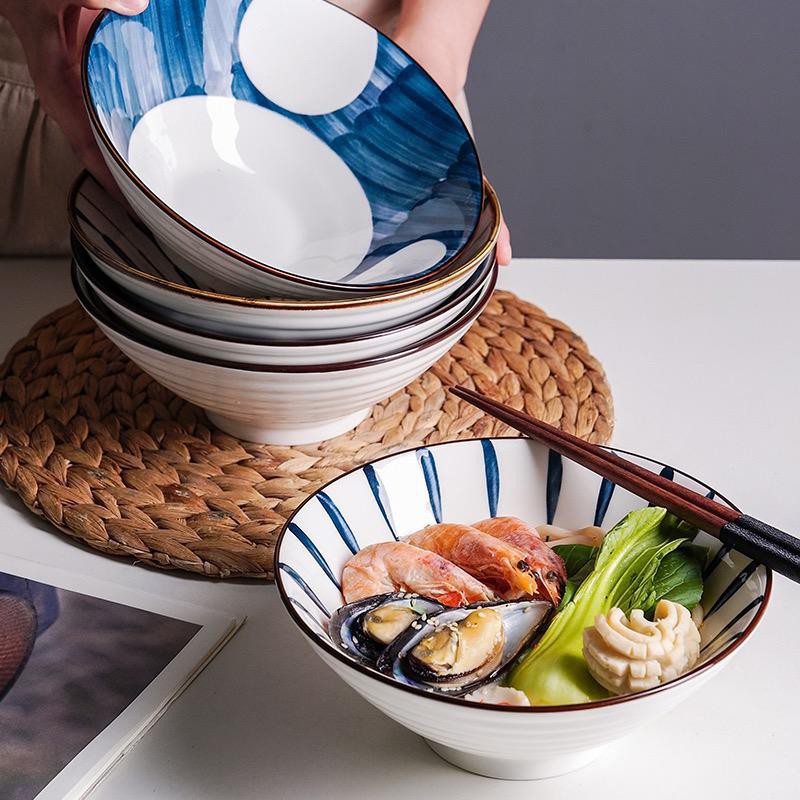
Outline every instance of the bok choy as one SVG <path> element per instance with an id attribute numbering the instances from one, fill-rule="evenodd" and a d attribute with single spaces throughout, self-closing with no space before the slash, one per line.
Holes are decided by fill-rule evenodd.
<path id="1" fill-rule="evenodd" d="M 583 630 L 593 625 L 598 614 L 606 614 L 612 607 L 620 607 L 626 614 L 633 608 L 652 609 L 663 591 L 694 605 L 699 601 L 702 584 L 697 570 L 685 564 L 692 554 L 678 558 L 677 553 L 664 565 L 669 568 L 660 572 L 661 564 L 686 541 L 687 529 L 675 526 L 664 508 L 649 507 L 630 513 L 606 535 L 589 574 L 581 578 L 571 599 L 564 603 L 538 643 L 520 658 L 507 679 L 508 685 L 525 693 L 533 705 L 554 705 L 587 702 L 607 697 L 608 693 L 590 675 L 583 654 Z M 683 592 L 677 581 L 684 576 L 688 584 Z"/>

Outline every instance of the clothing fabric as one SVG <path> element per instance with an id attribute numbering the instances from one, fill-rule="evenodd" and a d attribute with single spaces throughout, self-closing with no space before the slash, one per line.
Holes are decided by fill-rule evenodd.
<path id="1" fill-rule="evenodd" d="M 81 167 L 66 138 L 57 125 L 43 110 L 27 68 L 23 50 L 8 21 L 0 16 L 0 256 L 39 256 L 66 255 L 69 251 L 68 224 L 65 211 L 66 195 Z M 389 35 L 393 32 L 401 4 L 400 0 L 335 0 L 336 4 L 355 14 Z M 469 126 L 469 117 L 464 95 L 456 101 L 456 106 Z"/>
<path id="2" fill-rule="evenodd" d="M 0 256 L 59 255 L 68 252 L 68 225 L 65 211 L 66 193 L 81 168 L 66 138 L 57 125 L 42 109 L 26 66 L 24 53 L 8 21 L 0 16 Z"/>

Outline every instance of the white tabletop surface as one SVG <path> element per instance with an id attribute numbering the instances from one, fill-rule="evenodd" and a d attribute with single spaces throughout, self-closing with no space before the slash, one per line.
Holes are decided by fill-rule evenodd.
<path id="1" fill-rule="evenodd" d="M 460 772 L 439 760 L 420 740 L 372 708 L 319 662 L 286 617 L 274 586 L 242 582 L 218 583 L 143 569 L 71 545 L 28 512 L 10 492 L 0 489 L 0 552 L 48 563 L 149 591 L 247 614 L 245 627 L 137 746 L 94 791 L 96 800 L 259 798 L 398 798 L 537 798 L 589 797 L 593 800 L 714 797 L 736 799 L 797 797 L 800 762 L 797 749 L 800 714 L 800 588 L 778 576 L 771 604 L 759 629 L 726 670 L 686 704 L 606 752 L 597 763 L 570 775 L 533 784 L 499 782 Z M 797 357 L 800 338 L 800 264 L 783 262 L 518 261 L 503 271 L 500 284 L 536 302 L 580 331 L 608 371 L 616 406 L 615 444 L 664 460 L 708 480 L 749 512 L 788 530 L 800 531 L 800 494 L 796 459 L 800 443 L 800 364 Z M 65 262 L 0 262 L 0 352 L 4 352 L 40 316 L 72 298 Z"/>

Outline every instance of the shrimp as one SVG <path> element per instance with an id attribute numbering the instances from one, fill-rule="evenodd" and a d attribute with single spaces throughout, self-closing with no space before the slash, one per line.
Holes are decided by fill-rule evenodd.
<path id="1" fill-rule="evenodd" d="M 539 598 L 557 602 L 532 565 L 526 552 L 520 548 L 470 526 L 457 524 L 439 524 L 427 527 L 405 539 L 408 543 L 439 554 L 485 584 L 505 600 Z"/>
<path id="2" fill-rule="evenodd" d="M 539 573 L 542 581 L 547 586 L 550 596 L 557 602 L 567 578 L 564 560 L 544 542 L 536 528 L 515 517 L 497 517 L 483 520 L 473 525 L 476 529 L 516 546 L 526 553 L 531 567 Z"/>
<path id="3" fill-rule="evenodd" d="M 342 592 L 347 603 L 388 592 L 404 591 L 417 593 L 448 606 L 457 606 L 490 601 L 496 599 L 494 593 L 486 586 L 440 555 L 404 542 L 383 542 L 365 547 L 348 561 L 342 572 Z"/>

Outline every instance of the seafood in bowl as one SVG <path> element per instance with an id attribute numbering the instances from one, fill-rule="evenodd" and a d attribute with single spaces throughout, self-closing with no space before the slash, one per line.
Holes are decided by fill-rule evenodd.
<path id="1" fill-rule="evenodd" d="M 675 706 L 718 672 L 749 636 L 762 616 L 772 584 L 770 571 L 637 497 L 533 442 L 521 438 L 451 442 L 386 457 L 340 477 L 311 496 L 290 520 L 276 548 L 277 582 L 288 611 L 321 659 L 370 702 L 426 739 L 435 751 L 459 767 L 495 777 L 532 778 L 560 774 L 589 762 L 609 743 Z M 671 467 L 637 456 L 638 463 L 708 494 L 713 490 Z"/>
<path id="2" fill-rule="evenodd" d="M 408 685 L 461 697 L 488 684 L 517 690 L 515 703 L 534 706 L 584 702 L 651 688 L 681 676 L 697 662 L 701 637 L 690 612 L 701 606 L 703 564 L 707 560 L 699 545 L 686 546 L 688 529 L 662 509 L 646 508 L 631 512 L 594 548 L 597 533 L 560 532 L 550 543 L 542 539 L 538 529 L 515 517 L 492 518 L 473 524 L 432 524 L 398 541 L 368 545 L 347 561 L 340 578 L 345 605 L 331 619 L 328 633 L 347 653 L 352 647 L 364 662 Z"/>

